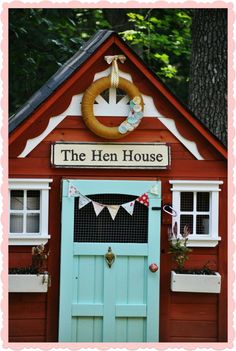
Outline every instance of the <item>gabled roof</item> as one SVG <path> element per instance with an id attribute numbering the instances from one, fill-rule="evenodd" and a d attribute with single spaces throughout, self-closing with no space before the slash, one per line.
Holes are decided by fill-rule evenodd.
<path id="1" fill-rule="evenodd" d="M 44 102 L 49 98 L 51 94 L 57 90 L 64 82 L 72 76 L 75 71 L 79 68 L 112 36 L 117 38 L 122 44 L 127 49 L 132 52 L 132 54 L 137 62 L 147 70 L 152 78 L 157 82 L 159 88 L 166 98 L 170 100 L 172 103 L 175 102 L 175 106 L 194 127 L 199 127 L 201 132 L 210 136 L 210 141 L 223 156 L 227 158 L 227 149 L 217 137 L 190 111 L 188 107 L 181 102 L 173 93 L 156 75 L 145 63 L 122 39 L 117 33 L 111 30 L 100 30 L 82 46 L 76 54 L 63 65 L 58 70 L 23 106 L 17 110 L 15 114 L 10 117 L 9 122 L 9 133 L 13 132 L 19 125 L 23 122 Z"/>

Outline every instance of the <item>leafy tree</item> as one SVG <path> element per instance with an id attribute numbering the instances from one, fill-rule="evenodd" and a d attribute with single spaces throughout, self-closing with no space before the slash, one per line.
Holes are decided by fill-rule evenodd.
<path id="1" fill-rule="evenodd" d="M 9 58 L 10 56 L 9 64 L 10 74 L 9 79 L 10 91 L 9 95 L 10 105 L 10 113 L 14 113 L 21 105 L 55 73 L 57 69 L 75 53 L 83 43 L 89 39 L 98 29 L 109 28 L 109 24 L 105 19 L 101 10 L 79 9 L 48 9 L 11 9 L 9 12 Z"/>
<path id="2" fill-rule="evenodd" d="M 14 113 L 34 92 L 42 86 L 49 77 L 55 73 L 57 69 L 77 51 L 79 47 L 93 35 L 98 29 L 112 29 L 122 33 L 123 38 L 131 44 L 156 73 L 160 75 L 183 99 L 187 96 L 187 91 L 189 48 L 191 39 L 189 27 L 190 28 L 191 19 L 185 11 L 176 10 L 146 9 L 125 9 L 10 9 L 9 14 L 10 82 L 10 113 Z"/>
<path id="3" fill-rule="evenodd" d="M 191 45 L 191 16 L 186 10 L 176 9 L 147 9 L 141 12 L 143 13 L 133 12 L 128 13 L 129 21 L 133 24 L 132 28 L 127 30 L 122 33 L 124 39 L 128 41 L 137 50 L 144 60 L 166 84 L 171 86 L 171 88 L 182 100 L 186 102 L 188 87 L 189 65 Z"/>
<path id="4" fill-rule="evenodd" d="M 89 39 L 98 29 L 112 29 L 120 33 L 123 37 L 144 60 L 149 66 L 171 89 L 178 97 L 184 101 L 197 116 L 226 144 L 227 103 L 226 99 L 227 77 L 227 10 L 223 9 L 132 9 L 43 9 L 9 9 L 9 56 L 10 114 L 14 113 L 21 105 L 55 73 L 57 69 L 75 53 L 83 43 Z M 188 70 L 191 60 L 191 71 Z M 190 76 L 190 88 L 188 85 Z"/>

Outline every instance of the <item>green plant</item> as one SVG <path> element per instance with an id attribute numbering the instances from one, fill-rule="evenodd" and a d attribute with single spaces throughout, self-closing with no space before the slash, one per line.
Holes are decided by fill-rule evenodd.
<path id="1" fill-rule="evenodd" d="M 176 263 L 179 271 L 183 271 L 185 263 L 189 258 L 188 254 L 193 250 L 187 247 L 187 242 L 188 238 L 185 238 L 184 241 L 183 241 L 178 238 L 175 242 L 173 241 L 170 242 L 170 249 L 168 253 L 172 254 L 173 259 Z"/>
<path id="2" fill-rule="evenodd" d="M 203 265 L 203 267 L 199 270 L 199 274 L 208 275 L 215 275 L 215 271 L 210 268 L 209 266 L 210 262 L 208 261 L 207 263 Z"/>
<path id="3" fill-rule="evenodd" d="M 184 269 L 185 263 L 189 259 L 189 255 L 193 250 L 187 246 L 188 237 L 191 232 L 191 227 L 187 224 L 185 225 L 181 234 L 182 238 L 177 238 L 178 233 L 177 222 L 175 222 L 173 228 L 169 227 L 168 230 L 168 234 L 170 242 L 170 248 L 168 252 L 170 254 L 172 254 L 173 261 L 175 261 L 177 265 L 176 273 L 186 274 L 209 275 L 215 275 L 215 273 L 209 266 L 210 262 L 209 261 L 202 266 L 202 268 L 194 269 Z"/>

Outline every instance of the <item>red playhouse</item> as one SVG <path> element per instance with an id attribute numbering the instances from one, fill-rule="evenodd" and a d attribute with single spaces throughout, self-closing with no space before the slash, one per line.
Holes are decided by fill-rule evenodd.
<path id="1" fill-rule="evenodd" d="M 9 342 L 227 342 L 227 151 L 218 139 L 189 111 L 179 101 L 122 39 L 115 32 L 102 30 L 98 32 L 35 93 L 11 118 L 9 126 Z"/>

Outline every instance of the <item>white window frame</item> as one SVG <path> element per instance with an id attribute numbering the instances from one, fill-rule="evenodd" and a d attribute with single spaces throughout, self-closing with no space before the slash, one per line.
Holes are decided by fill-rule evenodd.
<path id="1" fill-rule="evenodd" d="M 172 217 L 172 228 L 177 221 L 178 234 L 177 232 L 177 238 L 184 240 L 180 232 L 180 214 L 185 214 L 185 212 L 180 210 L 180 206 L 181 192 L 209 192 L 210 194 L 209 201 L 210 199 L 209 220 L 209 234 L 190 234 L 188 237 L 187 246 L 196 247 L 215 247 L 221 239 L 219 235 L 219 192 L 222 190 L 219 188 L 220 184 L 223 184 L 223 181 L 185 180 L 171 180 L 168 182 L 172 185 L 171 189 L 172 193 L 172 206 L 175 211 L 177 215 Z M 196 216 L 196 212 L 192 211 L 192 215 Z M 171 238 L 171 240 L 176 240 L 176 238 Z"/>
<path id="2" fill-rule="evenodd" d="M 50 179 L 41 179 L 43 178 L 38 179 L 34 178 L 30 179 L 24 178 L 10 178 L 9 181 L 9 232 L 10 230 L 10 200 L 11 190 L 40 190 L 40 216 L 39 229 L 40 227 L 39 233 L 32 234 L 22 233 L 9 233 L 9 245 L 35 245 L 46 244 L 50 236 L 48 232 L 48 223 L 49 201 L 49 197 L 50 183 L 54 180 Z"/>

